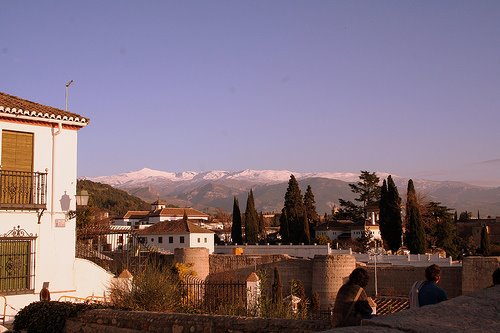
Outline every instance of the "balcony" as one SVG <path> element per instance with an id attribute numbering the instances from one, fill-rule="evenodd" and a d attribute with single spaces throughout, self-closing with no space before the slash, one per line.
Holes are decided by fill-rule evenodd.
<path id="1" fill-rule="evenodd" d="M 0 170 L 0 210 L 31 210 L 42 211 L 46 209 L 46 203 L 47 187 L 46 183 L 47 177 L 47 173 L 18 171 Z"/>

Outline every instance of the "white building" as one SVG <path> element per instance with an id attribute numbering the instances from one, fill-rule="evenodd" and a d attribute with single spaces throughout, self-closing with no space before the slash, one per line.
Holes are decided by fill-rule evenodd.
<path id="1" fill-rule="evenodd" d="M 214 252 L 215 233 L 207 229 L 200 227 L 189 221 L 187 221 L 180 219 L 182 220 L 164 221 L 156 223 L 147 228 L 137 231 L 140 241 L 147 246 L 156 248 L 173 254 L 175 248 L 195 248 L 200 247 L 207 248 L 210 254 Z"/>
<path id="2" fill-rule="evenodd" d="M 317 226 L 315 232 L 316 232 L 316 236 L 323 235 L 327 237 L 331 240 L 346 239 L 350 239 L 355 240 L 361 237 L 364 232 L 369 232 L 374 240 L 381 240 L 380 228 L 378 224 L 373 224 L 367 222 L 363 224 L 359 224 L 355 223 L 350 220 L 340 220 L 338 221 L 329 221 Z"/>
<path id="3" fill-rule="evenodd" d="M 197 221 L 203 223 L 209 220 L 209 215 L 192 208 L 177 208 L 167 207 L 165 202 L 158 200 L 151 204 L 151 211 L 128 211 L 124 216 L 113 220 L 113 225 L 130 226 L 136 229 L 142 229 L 150 226 L 156 223 L 164 221 L 174 221 L 183 219 L 185 213 L 190 221 Z"/>
<path id="4" fill-rule="evenodd" d="M 29 101 L 0 92 L 0 294 L 6 295 L 8 320 L 21 308 L 36 300 L 44 283 L 48 282 L 52 300 L 57 300 L 61 295 L 87 296 L 93 293 L 100 296 L 105 290 L 104 282 L 110 277 L 105 271 L 91 262 L 75 258 L 75 219 L 70 219 L 69 212 L 76 209 L 75 201 L 77 168 L 77 132 L 88 124 L 88 119 L 79 115 Z"/>

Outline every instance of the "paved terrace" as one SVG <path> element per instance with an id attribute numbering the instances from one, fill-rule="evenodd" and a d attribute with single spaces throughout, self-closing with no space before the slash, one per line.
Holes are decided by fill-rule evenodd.
<path id="1" fill-rule="evenodd" d="M 393 333 L 403 332 L 407 333 L 460 332 L 500 332 L 500 286 L 497 286 L 484 289 L 478 292 L 465 296 L 460 296 L 439 304 L 424 307 L 417 309 L 406 310 L 392 315 L 363 321 L 363 326 L 359 327 L 351 327 L 341 328 L 325 331 L 337 333 L 348 332 L 354 333 L 375 332 L 382 332 Z"/>

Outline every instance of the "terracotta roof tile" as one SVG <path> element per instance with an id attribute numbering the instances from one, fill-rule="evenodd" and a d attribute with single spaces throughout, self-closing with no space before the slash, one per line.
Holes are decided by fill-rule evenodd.
<path id="1" fill-rule="evenodd" d="M 126 218 L 141 219 L 146 217 L 149 213 L 149 211 L 127 211 L 127 213 L 123 216 L 124 220 Z"/>
<path id="2" fill-rule="evenodd" d="M 174 216 L 183 217 L 185 212 L 190 218 L 194 218 L 198 217 L 203 218 L 207 218 L 210 216 L 207 214 L 199 211 L 192 208 L 165 208 L 158 210 L 151 214 L 151 216 Z"/>
<path id="3" fill-rule="evenodd" d="M 33 118 L 33 120 L 42 121 L 46 119 L 60 120 L 74 123 L 76 125 L 81 126 L 85 126 L 89 123 L 89 119 L 77 114 L 73 113 L 27 100 L 1 92 L 0 93 L 0 116 L 3 114 L 10 114 L 18 116 L 23 116 Z"/>
<path id="4" fill-rule="evenodd" d="M 138 234 L 146 235 L 155 234 L 174 234 L 197 233 L 209 233 L 213 234 L 214 232 L 210 230 L 200 227 L 189 221 L 179 220 L 173 221 L 166 221 L 158 222 L 144 229 L 138 231 Z"/>

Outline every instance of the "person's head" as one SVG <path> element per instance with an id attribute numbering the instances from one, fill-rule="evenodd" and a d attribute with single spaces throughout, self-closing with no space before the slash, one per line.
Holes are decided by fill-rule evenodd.
<path id="1" fill-rule="evenodd" d="M 500 285 L 500 268 L 498 268 L 493 272 L 492 277 L 493 281 L 493 285 Z"/>
<path id="2" fill-rule="evenodd" d="M 435 264 L 428 266 L 425 271 L 425 276 L 428 281 L 439 282 L 440 278 L 440 274 L 441 270 L 439 266 Z"/>
<path id="3" fill-rule="evenodd" d="M 349 277 L 349 283 L 357 285 L 363 288 L 367 286 L 369 279 L 368 272 L 363 268 L 355 268 L 351 273 Z"/>

